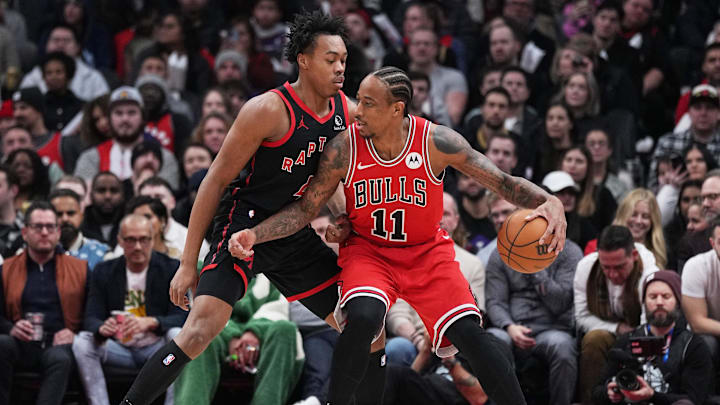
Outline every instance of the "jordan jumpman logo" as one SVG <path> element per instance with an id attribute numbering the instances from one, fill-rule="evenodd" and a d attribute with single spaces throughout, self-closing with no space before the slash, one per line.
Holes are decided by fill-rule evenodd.
<path id="1" fill-rule="evenodd" d="M 305 129 L 309 129 L 304 123 L 304 115 L 302 115 L 301 118 L 300 122 L 296 129 L 305 128 Z"/>

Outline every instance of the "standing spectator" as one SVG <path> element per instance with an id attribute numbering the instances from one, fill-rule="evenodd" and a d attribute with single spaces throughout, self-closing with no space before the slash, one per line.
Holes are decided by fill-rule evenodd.
<path id="1" fill-rule="evenodd" d="M 70 88 L 75 95 L 83 100 L 88 101 L 109 92 L 109 86 L 101 73 L 87 65 L 81 58 L 81 49 L 77 39 L 76 32 L 69 26 L 60 24 L 53 28 L 50 32 L 45 48 L 46 53 L 60 51 L 74 59 L 76 67 L 75 72 L 70 83 Z M 37 66 L 24 76 L 20 86 L 21 88 L 32 87 L 38 87 L 44 94 L 48 90 L 47 85 L 43 78 L 41 66 Z"/>
<path id="2" fill-rule="evenodd" d="M 84 213 L 84 220 L 80 228 L 83 234 L 86 236 L 106 244 L 112 248 L 116 247 L 119 223 L 122 218 L 125 199 L 125 193 L 121 182 L 117 176 L 110 172 L 100 172 L 93 179 L 90 189 L 90 196 L 91 204 L 86 207 Z"/>
<path id="3" fill-rule="evenodd" d="M 210 112 L 201 119 L 194 131 L 191 138 L 193 142 L 203 144 L 212 152 L 213 156 L 217 155 L 232 124 L 232 120 L 228 115 L 218 112 Z"/>
<path id="4" fill-rule="evenodd" d="M 16 174 L 6 166 L 0 164 L 0 257 L 9 258 L 15 254 L 23 245 L 23 239 L 21 233 L 23 226 L 23 221 L 18 210 L 16 210 L 14 203 L 15 198 L 18 192 L 19 185 L 19 181 Z"/>
<path id="5" fill-rule="evenodd" d="M 131 158 L 133 147 L 143 141 L 147 137 L 142 133 L 145 125 L 142 113 L 143 100 L 139 92 L 133 87 L 123 86 L 112 92 L 109 104 L 109 115 L 111 139 L 83 152 L 79 157 L 74 174 L 90 182 L 97 173 L 110 170 L 122 180 L 130 178 L 132 174 Z M 172 153 L 167 150 L 162 149 L 163 165 L 159 175 L 166 179 L 175 189 L 179 183 L 179 171 L 177 163 Z"/>
<path id="6" fill-rule="evenodd" d="M 573 334 L 574 328 L 572 284 L 576 266 L 583 256 L 581 249 L 570 240 L 551 265 L 543 271 L 532 274 L 523 274 L 515 271 L 502 262 L 497 251 L 491 254 L 486 270 L 485 294 L 487 301 L 487 314 L 493 326 L 487 330 L 513 350 L 515 361 L 520 362 L 534 356 L 539 357 L 544 363 L 549 365 L 549 381 L 550 403 L 554 405 L 570 405 L 574 396 L 577 373 L 577 344 Z"/>
<path id="7" fill-rule="evenodd" d="M 73 344 L 72 349 L 85 390 L 86 396 L 93 405 L 108 404 L 109 400 L 102 365 L 134 369 L 139 369 L 150 356 L 178 333 L 187 316 L 186 312 L 172 304 L 168 294 L 170 283 L 179 265 L 178 261 L 161 254 L 152 252 L 152 226 L 149 220 L 139 215 L 129 215 L 121 221 L 118 239 L 124 250 L 124 256 L 98 264 L 93 274 L 85 314 L 83 329 Z M 173 389 L 171 385 L 165 399 L 167 405 L 173 404 Z M 123 319 L 119 320 L 112 312 L 125 311 Z"/>
<path id="8" fill-rule="evenodd" d="M 84 216 L 82 209 L 81 200 L 80 196 L 72 190 L 64 189 L 53 190 L 48 199 L 53 206 L 57 214 L 60 233 L 60 242 L 64 250 L 74 257 L 87 261 L 89 270 L 92 271 L 98 263 L 102 261 L 109 250 L 109 246 L 103 243 L 93 239 L 85 237 L 80 230 Z"/>
<path id="9" fill-rule="evenodd" d="M 229 356 L 230 360 L 229 365 L 242 373 L 256 373 L 251 405 L 282 404 L 287 402 L 301 374 L 303 359 L 300 336 L 295 325 L 288 321 L 289 310 L 287 301 L 262 273 L 250 281 L 247 295 L 235 303 L 230 319 L 220 334 L 211 341 L 207 349 L 186 366 L 175 382 L 175 405 L 210 405 L 221 377 L 221 366 Z"/>
<path id="10" fill-rule="evenodd" d="M 44 98 L 45 112 L 44 114 L 45 124 L 51 131 L 62 131 L 72 120 L 76 119 L 76 115 L 81 111 L 83 105 L 83 101 L 76 97 L 74 93 L 69 88 L 70 79 L 73 77 L 75 70 L 75 63 L 73 59 L 61 52 L 53 52 L 46 55 L 41 64 L 43 79 L 47 86 L 47 91 Z"/>
<path id="11" fill-rule="evenodd" d="M 42 378 L 37 397 L 37 404 L 61 404 L 73 367 L 71 347 L 76 334 L 81 328 L 89 275 L 86 261 L 63 254 L 58 244 L 59 237 L 58 220 L 52 205 L 44 201 L 37 201 L 29 207 L 25 215 L 26 226 L 22 232 L 27 248 L 22 254 L 6 259 L 0 268 L 2 279 L 0 322 L 0 403 L 9 404 L 12 378 L 16 367 L 42 372 Z M 28 313 L 43 313 L 42 336 L 35 336 L 36 328 L 26 317 Z"/>
<path id="12" fill-rule="evenodd" d="M 19 149 L 12 152 L 8 157 L 6 163 L 10 169 L 14 172 L 18 179 L 18 192 L 15 198 L 15 207 L 23 212 L 32 201 L 41 200 L 46 200 L 50 190 L 51 183 L 48 172 L 48 168 L 44 165 L 39 155 L 31 149 Z"/>
<path id="13" fill-rule="evenodd" d="M 583 403 L 590 401 L 591 389 L 600 382 L 608 351 L 618 336 L 631 332 L 645 320 L 644 308 L 641 303 L 643 281 L 651 273 L 658 271 L 653 254 L 641 244 L 634 242 L 631 232 L 624 226 L 611 225 L 603 230 L 598 241 L 598 251 L 587 255 L 578 263 L 573 284 L 575 318 L 581 338 L 581 346 L 579 362 L 579 397 Z"/>
<path id="14" fill-rule="evenodd" d="M 436 61 L 438 50 L 438 42 L 437 35 L 430 29 L 421 28 L 416 30 L 411 34 L 408 49 L 408 54 L 411 59 L 407 69 L 426 73 L 430 78 L 431 85 L 430 92 L 430 113 L 438 123 L 452 127 L 459 125 L 466 106 L 468 94 L 467 82 L 460 71 L 440 65 Z"/>
<path id="15" fill-rule="evenodd" d="M 642 188 L 638 188 L 631 191 L 619 205 L 613 224 L 627 227 L 630 231 L 635 242 L 642 244 L 653 253 L 658 268 L 666 269 L 667 261 L 667 249 L 663 232 L 659 207 L 654 195 L 650 190 Z"/>
<path id="16" fill-rule="evenodd" d="M 89 101 L 83 106 L 81 123 L 80 125 L 79 134 L 83 150 L 97 145 L 111 138 L 109 122 L 109 113 L 108 109 L 109 95 L 106 94 Z"/>

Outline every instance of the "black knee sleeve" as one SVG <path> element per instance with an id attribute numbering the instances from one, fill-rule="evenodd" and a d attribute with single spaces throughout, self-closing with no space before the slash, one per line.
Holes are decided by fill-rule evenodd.
<path id="1" fill-rule="evenodd" d="M 185 365 L 191 360 L 172 340 L 153 354 L 147 361 L 136 378 L 124 399 L 120 405 L 146 405 L 151 403 L 164 392 L 177 377 Z"/>

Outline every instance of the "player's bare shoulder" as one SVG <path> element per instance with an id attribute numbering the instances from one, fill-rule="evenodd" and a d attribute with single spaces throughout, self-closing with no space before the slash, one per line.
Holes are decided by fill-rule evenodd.
<path id="1" fill-rule="evenodd" d="M 281 97 L 276 93 L 272 91 L 268 91 L 247 101 L 239 113 L 236 119 L 236 125 L 249 126 L 245 128 L 253 132 L 255 136 L 262 138 L 262 141 L 274 141 L 280 139 L 286 134 L 290 127 L 290 123 L 289 114 L 286 106 Z"/>

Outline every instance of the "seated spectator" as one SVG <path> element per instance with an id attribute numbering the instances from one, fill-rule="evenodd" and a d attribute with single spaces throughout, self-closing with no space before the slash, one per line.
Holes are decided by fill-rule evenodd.
<path id="1" fill-rule="evenodd" d="M 509 67 L 504 69 L 501 79 L 501 85 L 512 95 L 507 117 L 504 124 L 507 131 L 517 135 L 520 141 L 525 147 L 519 150 L 518 165 L 513 174 L 526 177 L 532 176 L 528 172 L 532 168 L 536 154 L 536 143 L 534 138 L 542 124 L 542 121 L 536 110 L 527 103 L 531 93 L 529 82 L 529 76 L 522 69 L 515 67 Z"/>
<path id="2" fill-rule="evenodd" d="M 689 102 L 689 114 L 691 122 L 689 129 L 681 133 L 668 133 L 659 138 L 651 160 L 648 184 L 648 188 L 654 188 L 657 183 L 657 169 L 660 159 L 675 154 L 679 155 L 694 142 L 704 144 L 712 156 L 720 155 L 720 131 L 718 131 L 718 120 L 720 116 L 720 99 L 717 91 L 714 87 L 707 85 L 698 85 L 692 90 Z"/>
<path id="3" fill-rule="evenodd" d="M 712 365 L 709 349 L 701 337 L 688 330 L 681 309 L 681 301 L 686 300 L 680 293 L 686 289 L 681 286 L 681 278 L 676 272 L 662 270 L 645 277 L 641 298 L 644 310 L 647 315 L 647 322 L 637 327 L 630 333 L 619 338 L 611 350 L 604 376 L 600 383 L 593 388 L 592 398 L 594 404 L 601 405 L 623 402 L 642 403 L 664 403 L 676 405 L 703 404 L 711 392 L 712 382 Z M 663 339 L 668 346 L 664 348 L 664 355 L 652 356 L 649 360 L 648 367 L 641 370 L 637 379 L 640 388 L 630 391 L 619 388 L 615 377 L 622 368 L 640 364 L 631 342 L 632 337 L 655 337 Z"/>
<path id="4" fill-rule="evenodd" d="M 704 51 L 704 56 L 701 69 L 704 78 L 700 84 L 707 84 L 717 89 L 720 88 L 720 43 L 715 42 L 707 45 Z M 691 96 L 691 92 L 687 92 L 682 95 L 678 101 L 675 113 L 675 128 L 673 132 L 683 132 L 688 129 L 690 124 L 689 109 L 689 101 Z"/>
<path id="5" fill-rule="evenodd" d="M 598 61 L 600 65 L 606 63 L 618 69 L 623 70 L 630 79 L 639 84 L 642 80 L 642 73 L 640 70 L 640 59 L 638 51 L 628 45 L 627 40 L 620 35 L 620 22 L 624 16 L 624 11 L 621 6 L 619 1 L 611 0 L 599 4 L 592 18 L 592 29 L 591 33 L 597 47 Z"/>
<path id="6" fill-rule="evenodd" d="M 157 142 L 153 140 L 145 140 L 133 147 L 131 158 L 131 165 L 133 172 L 131 178 L 124 181 L 124 186 L 126 190 L 126 195 L 137 195 L 139 186 L 147 179 L 158 175 L 163 165 L 163 161 L 162 146 Z"/>
<path id="7" fill-rule="evenodd" d="M 555 43 L 548 35 L 540 30 L 536 13 L 537 7 L 538 6 L 535 0 L 508 0 L 503 3 L 502 10 L 502 15 L 505 19 L 514 24 L 522 30 L 521 34 L 525 39 L 522 50 L 523 60 L 521 66 L 525 71 L 531 74 L 548 71 L 555 52 Z"/>
<path id="8" fill-rule="evenodd" d="M 667 269 L 678 270 L 677 261 L 680 241 L 686 233 L 688 226 L 688 210 L 691 204 L 697 204 L 699 207 L 699 214 L 704 217 L 702 210 L 702 202 L 700 198 L 700 193 L 702 185 L 702 181 L 696 180 L 686 180 L 680 186 L 678 196 L 672 205 L 673 201 L 668 198 L 663 198 L 663 192 L 666 187 L 663 187 L 656 197 L 661 214 L 663 224 L 666 224 L 666 218 L 670 218 L 666 225 L 662 228 L 666 239 L 666 244 L 669 248 Z M 662 183 L 663 177 L 659 178 Z"/>
<path id="9" fill-rule="evenodd" d="M 429 110 L 423 109 L 431 114 L 438 123 L 452 127 L 459 125 L 467 103 L 468 91 L 466 80 L 460 71 L 440 65 L 436 61 L 438 50 L 438 39 L 436 33 L 429 29 L 422 28 L 416 30 L 411 34 L 408 49 L 408 54 L 411 59 L 407 69 L 426 73 L 430 78 L 431 85 L 430 92 L 430 103 Z"/>
<path id="10" fill-rule="evenodd" d="M 0 164 L 0 255 L 6 258 L 12 257 L 23 246 L 23 239 L 21 233 L 23 226 L 23 220 L 20 211 L 16 209 L 14 203 L 19 187 L 19 181 L 15 172 L 6 166 Z"/>
<path id="11" fill-rule="evenodd" d="M 194 130 L 191 138 L 192 142 L 200 143 L 208 147 L 213 154 L 213 158 L 219 151 L 232 124 L 230 117 L 224 114 L 216 112 L 211 112 L 202 118 Z"/>
<path id="12" fill-rule="evenodd" d="M 83 150 L 97 145 L 111 138 L 109 122 L 109 113 L 108 109 L 109 95 L 106 94 L 89 101 L 83 106 L 82 114 L 82 118 L 78 134 L 80 138 Z"/>
<path id="13" fill-rule="evenodd" d="M 70 26 L 59 24 L 51 30 L 45 45 L 45 54 L 58 51 L 62 52 L 74 59 L 76 67 L 75 72 L 70 83 L 70 89 L 81 100 L 88 101 L 100 96 L 111 91 L 105 79 L 100 72 L 87 65 L 82 59 L 81 54 L 81 48 L 77 37 L 77 33 Z M 38 87 L 42 93 L 47 92 L 48 88 L 43 76 L 42 71 L 40 66 L 35 66 L 29 73 L 24 76 L 20 85 L 21 88 L 34 87 Z"/>
<path id="14" fill-rule="evenodd" d="M 458 195 L 458 209 L 461 221 L 468 234 L 467 243 L 464 248 L 470 252 L 475 254 L 493 239 L 496 237 L 496 232 L 489 218 L 489 210 L 487 204 L 487 190 L 478 182 L 474 179 L 458 171 L 457 187 Z"/>
<path id="15" fill-rule="evenodd" d="M 425 328 L 419 316 L 406 301 L 400 299 L 389 309 L 387 317 L 387 331 L 396 336 L 388 341 L 386 347 L 386 353 L 391 364 L 410 366 L 417 355 L 421 352 Z M 460 269 L 468 283 L 480 310 L 485 310 L 485 270 L 480 260 L 456 243 L 454 244 L 455 260 L 459 263 Z M 460 218 L 456 201 L 449 193 L 443 193 L 443 216 L 439 226 L 446 231 L 449 235 L 453 235 L 460 223 Z"/>
<path id="16" fill-rule="evenodd" d="M 81 48 L 81 54 L 84 60 L 88 61 L 90 65 L 97 69 L 107 69 L 111 68 L 112 54 L 112 49 L 111 36 L 108 28 L 89 5 L 79 0 L 70 0 L 65 2 L 62 8 L 62 22 L 73 28 L 77 34 L 78 43 Z"/>
<path id="17" fill-rule="evenodd" d="M 13 95 L 14 116 L 18 124 L 28 130 L 32 136 L 33 147 L 38 154 L 43 157 L 47 164 L 56 163 L 64 171 L 72 171 L 76 160 L 80 153 L 80 141 L 76 136 L 64 136 L 60 131 L 50 130 L 46 127 L 44 117 L 46 110 L 44 98 L 37 88 L 27 88 L 20 90 Z"/>
<path id="18" fill-rule="evenodd" d="M 683 151 L 682 155 L 683 163 L 687 171 L 688 179 L 693 180 L 703 180 L 708 172 L 717 168 L 718 167 L 718 163 L 715 157 L 711 155 L 706 146 L 701 143 L 694 142 Z"/>
<path id="19" fill-rule="evenodd" d="M 133 147 L 144 140 L 153 138 L 144 134 L 145 123 L 142 114 L 143 100 L 140 94 L 135 88 L 124 86 L 113 91 L 109 104 L 109 122 L 112 138 L 94 147 L 83 152 L 78 159 L 74 174 L 83 178 L 88 182 L 92 180 L 97 173 L 104 171 L 111 171 L 121 180 L 129 179 L 132 175 L 131 157 Z M 163 165 L 159 174 L 175 188 L 179 186 L 179 171 L 176 159 L 170 151 L 163 149 Z"/>
<path id="20" fill-rule="evenodd" d="M 186 227 L 188 226 L 191 213 L 200 185 L 208 172 L 207 168 L 196 170 L 188 181 L 186 191 L 186 196 L 178 200 L 176 207 L 172 213 L 173 219 L 182 225 Z M 206 235 L 206 240 L 210 240 L 212 236 L 213 228 L 209 226 Z"/>
<path id="21" fill-rule="evenodd" d="M 253 26 L 246 17 L 237 17 L 230 20 L 230 25 L 227 29 L 220 31 L 221 41 L 220 50 L 234 50 L 245 56 L 247 63 L 247 79 L 251 86 L 258 91 L 266 91 L 276 86 L 278 80 L 276 80 L 270 56 L 257 48 L 257 38 Z"/>
<path id="22" fill-rule="evenodd" d="M 508 116 L 511 103 L 511 94 L 503 87 L 498 86 L 487 91 L 484 98 L 481 109 L 481 115 L 476 115 L 471 119 L 466 121 L 465 126 L 462 131 L 464 136 L 468 141 L 473 149 L 483 152 L 487 150 L 489 140 L 494 136 L 499 134 L 507 136 L 508 132 L 505 127 L 505 123 Z"/>
<path id="23" fill-rule="evenodd" d="M 109 250 L 109 246 L 99 241 L 85 237 L 80 230 L 83 221 L 84 215 L 82 208 L 80 196 L 72 190 L 64 189 L 57 189 L 50 193 L 48 199 L 55 209 L 57 214 L 60 232 L 60 242 L 64 250 L 71 256 L 87 261 L 89 270 L 92 271 L 98 263 L 102 262 Z"/>
<path id="24" fill-rule="evenodd" d="M 267 54 L 270 58 L 274 71 L 279 74 L 288 75 L 292 72 L 292 66 L 284 57 L 284 49 L 287 42 L 286 34 L 288 33 L 289 29 L 287 25 L 283 20 L 283 12 L 282 3 L 278 0 L 259 0 L 254 3 L 250 23 L 254 31 L 257 50 Z"/>
<path id="25" fill-rule="evenodd" d="M 18 149 L 32 149 L 33 147 L 31 134 L 25 127 L 13 125 L 7 128 L 4 132 L 0 133 L 2 137 L 2 142 L 1 146 L 2 154 L 2 161 L 5 162 L 9 154 Z"/>
<path id="26" fill-rule="evenodd" d="M 708 234 L 712 235 L 713 229 L 710 229 L 705 232 L 688 233 L 679 242 L 677 248 L 677 268 L 679 273 L 683 274 L 684 268 L 687 261 L 691 258 L 705 252 L 711 251 L 712 247 Z M 703 181 L 700 196 L 700 201 L 702 201 L 703 215 L 708 223 L 712 224 L 715 219 L 719 218 L 720 212 L 720 180 L 720 171 L 717 169 L 708 173 L 707 178 Z"/>
<path id="27" fill-rule="evenodd" d="M 168 294 L 170 283 L 179 265 L 178 261 L 161 254 L 152 252 L 152 223 L 142 215 L 128 215 L 121 221 L 118 242 L 124 249 L 124 256 L 101 263 L 94 270 L 87 302 L 83 330 L 73 344 L 72 349 L 85 390 L 86 396 L 91 404 L 109 404 L 103 365 L 139 370 L 150 356 L 178 333 L 187 316 L 186 312 L 172 304 Z M 166 393 L 165 404 L 173 404 L 173 386 Z"/>
<path id="28" fill-rule="evenodd" d="M 658 271 L 653 254 L 641 244 L 634 242 L 631 232 L 624 226 L 611 225 L 603 230 L 598 241 L 598 251 L 587 255 L 578 263 L 573 283 L 575 319 L 581 338 L 578 396 L 584 404 L 590 400 L 592 388 L 600 382 L 608 351 L 615 342 L 617 337 L 633 331 L 638 326 L 645 321 L 644 308 L 641 304 L 643 282 L 649 274 Z"/>
<path id="29" fill-rule="evenodd" d="M 62 131 L 73 120 L 80 117 L 76 117 L 81 110 L 84 102 L 78 98 L 69 88 L 70 79 L 74 76 L 75 64 L 73 59 L 61 52 L 54 52 L 46 55 L 41 64 L 43 75 L 43 79 L 47 85 L 47 91 L 44 98 L 45 108 L 45 115 L 44 113 L 45 125 L 52 131 Z"/>
<path id="30" fill-rule="evenodd" d="M 244 80 L 246 77 L 248 61 L 244 55 L 234 50 L 224 50 L 219 53 L 215 59 L 214 71 L 216 82 L 221 86 L 229 80 Z"/>
<path id="31" fill-rule="evenodd" d="M 495 193 L 490 192 L 487 198 L 487 202 L 490 212 L 489 216 L 497 233 L 509 215 L 517 209 L 517 207 L 511 203 L 505 200 Z M 492 253 L 497 250 L 497 236 L 477 253 L 484 267 L 486 267 Z"/>
<path id="32" fill-rule="evenodd" d="M 37 404 L 62 404 L 68 381 L 74 368 L 71 347 L 76 334 L 81 329 L 89 278 L 87 262 L 62 253 L 58 243 L 60 236 L 57 216 L 52 206 L 43 200 L 33 203 L 26 211 L 25 220 L 26 226 L 22 232 L 27 248 L 22 254 L 6 259 L 0 269 L 2 277 L 0 323 L 0 403 L 10 403 L 10 393 L 13 374 L 16 369 L 27 369 L 41 373 L 42 377 L 37 396 Z"/>
<path id="33" fill-rule="evenodd" d="M 90 204 L 90 202 L 87 183 L 82 179 L 78 177 L 70 175 L 65 175 L 52 186 L 52 191 L 62 189 L 66 189 L 74 191 L 81 199 L 81 208 L 84 212 L 85 207 Z"/>
<path id="34" fill-rule="evenodd" d="M 519 37 L 519 33 L 505 23 L 491 26 L 488 33 L 489 41 L 489 64 L 502 69 L 513 66 L 517 66 L 520 61 L 520 56 L 523 46 L 523 40 Z"/>
<path id="35" fill-rule="evenodd" d="M 613 221 L 613 225 L 626 226 L 630 231 L 635 242 L 642 244 L 653 253 L 658 268 L 666 268 L 667 260 L 667 248 L 663 232 L 658 204 L 653 193 L 650 190 L 642 188 L 636 188 L 628 194 L 618 207 L 617 212 Z"/>
<path id="36" fill-rule="evenodd" d="M 497 251 L 491 254 L 486 270 L 485 296 L 488 318 L 493 326 L 487 330 L 506 344 L 514 353 L 515 362 L 521 362 L 533 356 L 538 357 L 549 367 L 549 383 L 550 403 L 556 405 L 570 405 L 574 397 L 577 374 L 577 344 L 573 335 L 574 328 L 572 284 L 576 266 L 583 256 L 581 249 L 571 241 L 567 241 L 564 248 L 550 266 L 544 270 L 533 274 L 522 274 L 512 269 L 502 262 Z"/>
<path id="37" fill-rule="evenodd" d="M 489 139 L 486 154 L 489 160 L 505 173 L 512 174 L 518 163 L 518 142 L 516 138 L 511 135 L 502 134 L 498 134 Z"/>
<path id="38" fill-rule="evenodd" d="M 576 132 L 578 139 L 584 140 L 589 129 L 598 124 L 600 111 L 600 97 L 598 84 L 594 77 L 591 73 L 575 72 L 569 75 L 563 82 L 559 92 L 553 97 L 553 101 L 558 102 L 562 102 L 568 106 L 572 114 Z"/>
<path id="39" fill-rule="evenodd" d="M 566 238 L 573 241 L 585 251 L 589 242 L 597 236 L 597 232 L 591 221 L 587 218 L 578 214 L 578 200 L 580 196 L 580 188 L 566 171 L 553 171 L 546 175 L 541 184 L 546 190 L 560 199 L 563 204 L 567 224 L 566 233 Z"/>
<path id="40" fill-rule="evenodd" d="M 216 112 L 228 115 L 229 116 L 233 108 L 230 99 L 225 91 L 221 88 L 217 87 L 213 87 L 206 92 L 203 98 L 202 103 L 201 118 L 206 117 L 211 112 Z"/>
<path id="41" fill-rule="evenodd" d="M 532 175 L 534 182 L 539 183 L 549 173 L 558 169 L 565 153 L 573 145 L 576 140 L 573 117 L 568 107 L 562 103 L 555 103 L 550 106 L 545 114 L 544 130 L 540 140 L 540 147 L 538 148 Z"/>
<path id="42" fill-rule="evenodd" d="M 612 222 L 617 207 L 617 203 L 610 192 L 603 185 L 595 185 L 591 153 L 584 146 L 580 145 L 572 147 L 566 151 L 562 159 L 560 167 L 561 170 L 570 174 L 576 184 L 580 185 L 580 192 L 577 204 L 577 211 L 579 215 L 590 220 L 596 230 L 603 229 Z"/>
<path id="43" fill-rule="evenodd" d="M 599 187 L 605 187 L 612 195 L 616 201 L 622 200 L 627 193 L 633 188 L 631 175 L 623 170 L 618 170 L 616 161 L 613 157 L 613 148 L 614 142 L 607 130 L 598 127 L 594 129 L 589 130 L 585 138 L 584 146 L 591 152 L 593 171 L 595 185 Z"/>
<path id="44" fill-rule="evenodd" d="M 373 28 L 373 24 L 368 13 L 364 10 L 360 9 L 356 9 L 348 12 L 343 16 L 348 33 L 348 38 L 351 43 L 360 48 L 369 63 L 372 70 L 378 69 L 383 66 L 383 60 L 386 54 L 386 50 L 381 35 Z"/>
<path id="45" fill-rule="evenodd" d="M 432 121 L 434 119 L 423 111 L 423 107 L 429 99 L 430 91 L 430 79 L 428 75 L 424 73 L 415 71 L 411 71 L 407 73 L 411 81 L 413 88 L 413 97 L 408 108 L 409 114 L 422 117 Z"/>
<path id="46" fill-rule="evenodd" d="M 242 107 L 248 99 L 252 97 L 250 90 L 244 82 L 235 80 L 229 80 L 223 87 L 230 100 L 232 108 L 229 114 L 232 117 L 236 117 Z"/>
<path id="47" fill-rule="evenodd" d="M 31 149 L 19 149 L 12 152 L 8 157 L 6 161 L 7 166 L 14 172 L 18 179 L 18 192 L 15 198 L 15 206 L 17 210 L 25 211 L 27 207 L 32 201 L 41 200 L 46 200 L 50 190 L 51 181 L 49 177 L 48 169 L 43 163 L 39 155 Z"/>
<path id="48" fill-rule="evenodd" d="M 224 329 L 210 343 L 207 349 L 185 366 L 175 383 L 175 405 L 207 405 L 211 404 L 221 376 L 224 363 L 241 373 L 255 374 L 255 385 L 250 405 L 279 404 L 286 403 L 299 379 L 302 370 L 303 356 L 299 334 L 295 325 L 288 321 L 288 302 L 265 276 L 261 274 L 252 279 L 248 286 L 248 293 L 234 305 L 231 317 Z"/>
<path id="49" fill-rule="evenodd" d="M 169 257 L 178 260 L 181 258 L 181 252 L 184 246 L 177 246 L 165 239 L 165 232 L 168 226 L 168 211 L 159 199 L 143 195 L 139 195 L 130 199 L 126 204 L 125 211 L 127 215 L 134 214 L 143 216 L 151 222 L 153 230 L 152 235 L 152 249 Z"/>
<path id="50" fill-rule="evenodd" d="M 90 191 L 90 205 L 86 206 L 84 213 L 84 220 L 81 227 L 82 233 L 86 236 L 104 243 L 113 248 L 117 245 L 117 235 L 119 228 L 119 223 L 123 215 L 123 208 L 125 200 L 125 193 L 121 182 L 117 176 L 110 172 L 100 172 L 94 178 L 91 184 Z"/>
<path id="51" fill-rule="evenodd" d="M 692 233 L 703 232 L 709 227 L 709 223 L 703 214 L 702 206 L 698 201 L 690 203 L 687 212 L 687 227 L 686 229 L 688 233 Z"/>
<path id="52" fill-rule="evenodd" d="M 164 148 L 177 155 L 183 150 L 192 130 L 192 124 L 186 115 L 177 113 L 170 108 L 170 101 L 172 97 L 166 81 L 159 76 L 147 74 L 142 76 L 136 81 L 135 86 L 143 99 L 142 109 L 144 114 L 145 123 L 144 132 L 154 138 Z"/>

